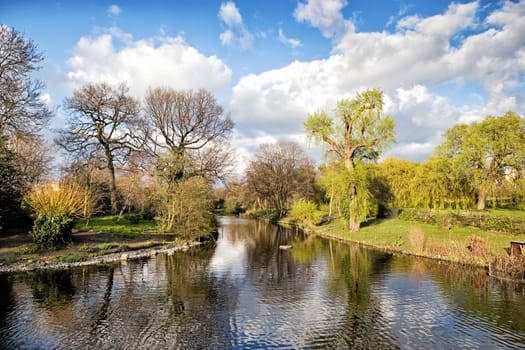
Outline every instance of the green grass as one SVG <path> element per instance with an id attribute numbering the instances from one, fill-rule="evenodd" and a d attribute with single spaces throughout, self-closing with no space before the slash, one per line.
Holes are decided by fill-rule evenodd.
<path id="1" fill-rule="evenodd" d="M 525 234 L 518 235 L 498 232 L 488 231 L 467 227 L 454 227 L 450 230 L 441 229 L 437 225 L 433 225 L 396 219 L 375 220 L 369 225 L 362 227 L 358 232 L 350 233 L 347 229 L 346 223 L 341 220 L 337 220 L 327 225 L 316 227 L 314 231 L 374 246 L 399 250 L 404 252 L 470 263 L 487 264 L 491 257 L 507 257 L 506 248 L 510 248 L 510 240 L 525 240 Z M 469 239 L 473 234 L 485 239 L 487 254 L 482 256 L 476 256 L 468 250 Z M 410 238 L 410 233 L 418 229 L 422 231 L 426 240 L 425 246 L 422 252 L 412 245 Z"/>
<path id="2" fill-rule="evenodd" d="M 87 253 L 91 253 L 93 252 L 93 248 L 88 245 L 83 245 L 78 248 L 79 252 Z"/>
<path id="3" fill-rule="evenodd" d="M 133 222 L 129 220 L 124 216 L 120 218 L 117 216 L 105 216 L 101 217 L 90 218 L 88 226 L 85 219 L 80 220 L 75 223 L 74 230 L 79 231 L 106 232 L 119 234 L 125 237 L 132 238 L 146 231 L 153 231 L 157 230 L 158 225 L 155 220 L 141 220 L 137 222 Z"/>
<path id="4" fill-rule="evenodd" d="M 28 255 L 37 253 L 39 249 L 37 245 L 33 244 L 29 244 L 16 249 L 14 252 L 17 255 Z"/>
<path id="5" fill-rule="evenodd" d="M 66 253 L 67 254 L 60 255 L 53 258 L 53 260 L 57 262 L 68 263 L 80 262 L 86 260 L 86 257 L 77 255 L 70 254 Z"/>
<path id="6" fill-rule="evenodd" d="M 115 242 L 111 242 L 109 243 L 104 243 L 99 245 L 99 250 L 104 251 L 110 250 L 113 249 L 119 249 L 123 246 L 120 244 Z"/>

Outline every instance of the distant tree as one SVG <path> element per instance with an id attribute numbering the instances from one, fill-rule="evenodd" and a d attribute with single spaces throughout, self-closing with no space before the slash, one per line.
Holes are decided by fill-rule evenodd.
<path id="1" fill-rule="evenodd" d="M 39 133 L 47 124 L 52 115 L 46 106 L 41 94 L 44 86 L 40 81 L 32 79 L 32 74 L 40 68 L 43 57 L 34 43 L 12 28 L 0 24 L 0 179 L 0 226 L 6 227 L 10 225 L 20 227 L 25 216 L 21 210 L 22 195 L 28 190 L 32 182 L 42 177 L 48 169 L 49 155 Z"/>
<path id="2" fill-rule="evenodd" d="M 311 161 L 297 143 L 293 142 L 282 142 L 275 144 L 264 144 L 260 146 L 253 159 L 249 164 L 246 171 L 246 181 L 248 185 L 259 197 L 263 201 L 269 202 L 270 208 L 275 210 L 280 217 L 286 215 L 286 210 L 290 208 L 293 201 L 302 197 L 308 199 L 313 197 L 314 193 L 315 171 Z"/>
<path id="3" fill-rule="evenodd" d="M 37 134 L 48 122 L 52 114 L 46 107 L 45 103 L 41 98 L 41 93 L 45 86 L 40 81 L 31 79 L 32 73 L 40 68 L 39 65 L 44 57 L 38 52 L 35 44 L 13 29 L 0 24 L 0 134 L 12 138 L 16 131 L 18 137 Z"/>
<path id="4" fill-rule="evenodd" d="M 51 155 L 51 151 L 40 135 L 27 135 L 24 137 L 15 137 L 10 139 L 9 147 L 13 150 L 16 155 L 15 165 L 22 177 L 22 191 L 25 192 L 36 182 L 41 181 L 48 175 L 51 169 L 50 165 L 53 158 Z"/>
<path id="5" fill-rule="evenodd" d="M 20 205 L 22 198 L 22 194 L 20 190 L 22 177 L 15 166 L 16 154 L 7 147 L 5 137 L 0 137 L 0 221 L 0 232 L 11 226 L 20 217 L 21 211 Z"/>
<path id="6" fill-rule="evenodd" d="M 205 178 L 196 176 L 175 182 L 168 194 L 162 189 L 160 192 L 160 199 L 159 228 L 161 232 L 171 232 L 188 239 L 194 239 L 205 236 L 211 233 L 216 226 L 212 210 L 212 201 L 211 192 Z"/>
<path id="7" fill-rule="evenodd" d="M 418 163 L 407 160 L 392 158 L 388 158 L 379 164 L 379 171 L 380 175 L 386 182 L 392 196 L 390 206 L 394 208 L 402 208 L 411 207 L 413 204 L 413 192 L 410 186 L 412 179 L 414 179 L 416 170 L 419 165 Z"/>
<path id="8" fill-rule="evenodd" d="M 94 159 L 87 161 L 79 159 L 65 165 L 66 166 L 61 170 L 65 178 L 70 178 L 80 185 L 85 188 L 88 195 L 89 201 L 86 201 L 83 209 L 82 215 L 86 220 L 86 225 L 89 225 L 90 218 L 97 214 L 107 212 L 111 209 L 110 204 L 108 175 L 103 166 L 98 160 Z"/>
<path id="9" fill-rule="evenodd" d="M 367 184 L 359 183 L 367 178 L 363 171 L 367 170 L 359 165 L 364 159 L 377 159 L 383 150 L 394 140 L 395 122 L 392 117 L 383 115 L 383 92 L 378 89 L 370 89 L 358 94 L 353 100 L 344 99 L 338 102 L 335 110 L 336 118 L 329 117 L 325 112 L 315 113 L 310 115 L 304 126 L 307 133 L 317 141 L 326 145 L 329 151 L 334 153 L 343 163 L 350 176 L 348 187 L 349 205 L 349 229 L 353 232 L 359 230 L 360 223 L 367 215 L 368 205 L 364 204 L 369 194 L 358 189 L 368 189 Z"/>
<path id="10" fill-rule="evenodd" d="M 133 133 L 138 127 L 138 117 L 140 109 L 139 101 L 128 95 L 128 87 L 124 84 L 114 87 L 106 83 L 88 84 L 81 88 L 74 91 L 73 96 L 65 99 L 65 109 L 70 113 L 67 122 L 67 127 L 59 131 L 59 136 L 55 139 L 56 143 L 78 158 L 87 159 L 103 159 L 110 176 L 110 184 L 109 189 L 112 212 L 116 213 L 118 209 L 116 179 L 115 173 L 117 164 L 122 164 L 134 150 L 140 148 L 140 143 Z"/>
<path id="11" fill-rule="evenodd" d="M 329 201 L 329 210 L 328 215 L 333 216 L 336 210 L 339 217 L 343 216 L 342 210 L 344 201 L 348 198 L 348 191 L 347 187 L 350 181 L 349 175 L 341 161 L 335 161 L 328 164 L 322 165 L 319 170 L 319 174 L 317 180 L 317 184 L 324 190 L 326 199 Z"/>
<path id="12" fill-rule="evenodd" d="M 438 155 L 450 160 L 455 170 L 465 175 L 476 188 L 478 200 L 477 205 L 477 210 L 485 210 L 489 195 L 495 191 L 506 181 L 513 178 L 513 174 L 521 174 L 525 169 L 525 119 L 512 112 L 508 112 L 502 116 L 490 116 L 481 121 L 470 125 L 458 124 L 445 132 L 443 143 L 437 149 Z"/>
<path id="13" fill-rule="evenodd" d="M 218 204 L 222 204 L 222 209 L 228 214 L 235 214 L 237 215 L 247 211 L 249 209 L 253 208 L 256 200 L 256 197 L 245 182 L 233 181 L 229 181 L 225 187 L 215 189 L 215 196 Z"/>
<path id="14" fill-rule="evenodd" d="M 169 88 L 155 88 L 148 92 L 145 99 L 145 111 L 146 115 L 144 131 L 148 151 L 159 160 L 157 166 L 162 170 L 169 182 L 174 182 L 185 177 L 205 175 L 213 179 L 219 179 L 223 178 L 224 173 L 232 163 L 232 157 L 227 145 L 227 141 L 232 132 L 234 124 L 230 116 L 225 114 L 223 109 L 217 102 L 212 93 L 203 89 L 196 91 L 179 91 Z"/>

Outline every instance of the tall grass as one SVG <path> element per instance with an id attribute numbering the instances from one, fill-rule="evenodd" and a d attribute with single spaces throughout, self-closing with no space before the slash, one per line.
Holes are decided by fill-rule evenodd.
<path id="1" fill-rule="evenodd" d="M 67 180 L 61 180 L 59 183 L 47 182 L 35 185 L 32 189 L 25 197 L 25 201 L 37 214 L 30 234 L 34 243 L 41 248 L 54 249 L 60 248 L 70 243 L 72 239 L 72 235 L 73 219 L 82 216 L 89 201 L 89 195 L 88 191 L 73 181 Z"/>
<path id="2" fill-rule="evenodd" d="M 24 201 L 38 214 L 61 214 L 71 218 L 79 217 L 83 216 L 85 208 L 89 200 L 89 195 L 88 191 L 73 181 L 69 180 L 62 180 L 57 183 L 53 182 L 48 182 L 36 184 L 26 196 Z"/>

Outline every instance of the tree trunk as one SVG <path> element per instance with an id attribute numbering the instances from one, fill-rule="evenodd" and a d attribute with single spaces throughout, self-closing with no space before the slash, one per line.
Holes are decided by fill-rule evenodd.
<path id="1" fill-rule="evenodd" d="M 357 186 L 354 178 L 349 185 L 349 232 L 355 232 L 359 231 L 360 227 L 359 212 L 359 206 L 357 192 Z M 349 158 L 345 160 L 345 166 L 348 171 L 353 171 L 353 165 L 352 160 L 353 159 Z"/>
<path id="2" fill-rule="evenodd" d="M 482 189 L 481 189 L 478 201 L 477 209 L 480 210 L 485 210 L 486 206 L 486 202 L 488 195 L 488 190 L 484 188 Z"/>
<path id="3" fill-rule="evenodd" d="M 111 210 L 112 214 L 116 214 L 118 211 L 117 194 L 116 181 L 115 174 L 115 170 L 113 162 L 113 158 L 111 152 L 108 150 L 106 150 L 106 154 L 107 158 L 108 168 L 110 175 L 110 189 L 109 187 L 110 194 L 110 200 Z"/>
<path id="4" fill-rule="evenodd" d="M 349 232 L 357 232 L 360 228 L 359 211 L 357 195 L 357 188 L 355 184 L 351 184 L 349 192 Z"/>

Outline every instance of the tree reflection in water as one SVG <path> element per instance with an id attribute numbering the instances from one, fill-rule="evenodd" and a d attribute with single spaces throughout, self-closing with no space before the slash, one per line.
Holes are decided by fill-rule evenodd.
<path id="1" fill-rule="evenodd" d="M 217 244 L 126 263 L 64 270 L 53 270 L 0 276 L 0 344 L 15 348 L 80 348 L 93 349 L 116 348 L 262 348 L 277 347 L 300 348 L 454 348 L 460 344 L 475 348 L 485 343 L 492 347 L 525 347 L 525 323 L 522 312 L 525 299 L 523 288 L 489 279 L 484 270 L 364 249 L 356 245 L 329 240 L 256 221 L 227 218 L 223 220 Z M 278 249 L 283 243 L 294 247 L 285 251 Z"/>

